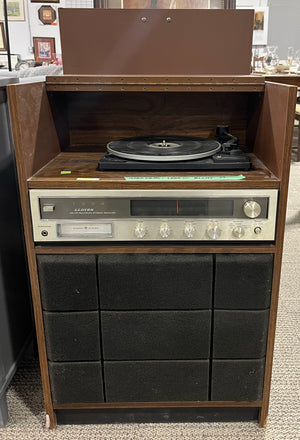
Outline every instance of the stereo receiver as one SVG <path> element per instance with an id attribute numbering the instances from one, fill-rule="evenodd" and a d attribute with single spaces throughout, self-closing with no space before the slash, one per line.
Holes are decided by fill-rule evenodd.
<path id="1" fill-rule="evenodd" d="M 222 241 L 271 241 L 275 239 L 276 214 L 278 191 L 274 189 L 237 190 L 109 190 L 30 190 L 30 197 L 34 242 L 93 241 L 182 241 L 190 240 L 201 241 L 213 240 Z"/>

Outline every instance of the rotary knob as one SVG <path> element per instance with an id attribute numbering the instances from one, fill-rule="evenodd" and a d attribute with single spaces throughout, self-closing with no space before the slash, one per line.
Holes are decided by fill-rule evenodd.
<path id="1" fill-rule="evenodd" d="M 243 227 L 241 226 L 236 226 L 232 231 L 233 236 L 237 238 L 242 238 L 244 236 L 245 232 Z"/>
<path id="2" fill-rule="evenodd" d="M 137 238 L 142 238 L 146 235 L 146 231 L 147 232 L 145 227 L 143 223 L 137 223 L 136 227 L 135 225 L 134 233 Z"/>
<path id="3" fill-rule="evenodd" d="M 260 234 L 262 232 L 262 228 L 260 226 L 256 226 L 254 229 L 254 233 L 256 234 Z"/>
<path id="4" fill-rule="evenodd" d="M 221 234 L 221 230 L 219 226 L 216 224 L 212 224 L 207 227 L 207 233 L 209 237 L 210 238 L 214 240 L 218 239 L 219 238 Z"/>
<path id="5" fill-rule="evenodd" d="M 189 223 L 187 223 L 186 225 L 185 223 L 184 230 L 184 235 L 188 238 L 192 238 L 195 232 L 195 228 L 193 224 Z"/>
<path id="6" fill-rule="evenodd" d="M 253 201 L 249 200 L 251 201 L 246 201 L 243 206 L 243 210 L 245 215 L 250 218 L 255 218 L 259 216 L 261 212 L 261 207 L 259 203 L 255 201 Z"/>
<path id="7" fill-rule="evenodd" d="M 170 234 L 171 231 L 169 225 L 166 223 L 162 223 L 160 227 L 159 233 L 160 231 L 160 236 L 163 238 L 168 238 Z"/>

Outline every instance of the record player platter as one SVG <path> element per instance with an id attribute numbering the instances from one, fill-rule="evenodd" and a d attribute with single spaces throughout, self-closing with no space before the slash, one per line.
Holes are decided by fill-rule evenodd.
<path id="1" fill-rule="evenodd" d="M 107 151 L 98 163 L 98 171 L 127 170 L 137 171 L 140 170 L 146 171 L 197 170 L 249 170 L 251 167 L 251 162 L 248 156 L 238 146 L 238 139 L 229 133 L 228 126 L 221 126 L 216 127 L 216 140 L 190 136 L 161 135 L 124 138 L 112 141 L 107 144 Z"/>
<path id="2" fill-rule="evenodd" d="M 107 151 L 115 156 L 127 159 L 157 162 L 162 162 L 185 161 L 204 158 L 216 154 L 221 148 L 221 144 L 215 140 L 203 139 L 198 137 L 182 136 L 171 136 L 158 136 L 140 137 L 126 138 L 108 143 L 107 147 Z"/>

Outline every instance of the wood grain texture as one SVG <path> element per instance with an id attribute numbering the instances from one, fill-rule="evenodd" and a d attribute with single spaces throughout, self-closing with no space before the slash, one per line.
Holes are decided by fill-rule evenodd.
<path id="1" fill-rule="evenodd" d="M 137 402 L 95 403 L 86 403 L 54 404 L 54 409 L 92 409 L 125 408 L 172 408 L 176 407 L 180 408 L 185 407 L 261 407 L 262 403 L 261 401 L 239 401 L 241 402 L 233 401 L 193 401 L 189 402 Z"/>
<path id="2" fill-rule="evenodd" d="M 236 85 L 240 86 L 245 84 L 250 85 L 259 85 L 264 86 L 265 80 L 264 76 L 244 75 L 205 75 L 188 75 L 190 76 L 168 74 L 163 76 L 161 75 L 149 75 L 145 76 L 137 75 L 79 75 L 65 74 L 61 76 L 46 76 L 46 87 L 53 85 L 80 85 L 117 84 L 147 84 L 151 85 L 156 84 L 160 85 L 170 83 L 177 86 L 184 85 L 200 85 L 211 84 Z"/>
<path id="3" fill-rule="evenodd" d="M 254 246 L 236 245 L 214 245 L 216 244 L 206 245 L 201 244 L 197 245 L 193 244 L 189 245 L 165 245 L 157 244 L 156 246 L 152 245 L 136 243 L 137 242 L 125 246 L 107 244 L 90 246 L 78 245 L 66 246 L 62 245 L 52 246 L 36 246 L 35 249 L 36 254 L 122 254 L 126 253 L 139 254 L 146 254 L 193 253 L 191 254 L 200 253 L 208 254 L 217 253 L 274 253 L 276 249 L 274 245 L 270 244 L 270 245 L 263 244 Z"/>
<path id="4" fill-rule="evenodd" d="M 27 185 L 26 179 L 34 162 L 30 157 L 26 160 L 26 156 L 34 146 L 32 143 L 26 144 L 26 140 L 33 140 L 37 135 L 37 125 L 34 125 L 35 130 L 30 136 L 25 123 L 27 119 L 22 113 L 23 105 L 25 106 L 24 112 L 28 111 L 31 101 L 24 101 L 24 95 L 28 97 L 28 85 L 22 85 L 25 89 L 25 93 L 18 87 L 10 87 L 7 89 L 11 119 L 19 186 L 20 197 L 23 221 L 31 289 L 38 347 L 44 397 L 46 413 L 49 415 L 51 429 L 56 426 L 56 416 L 53 409 L 48 372 L 48 367 L 42 313 L 39 289 L 39 285 L 32 232 Z M 34 84 L 34 103 L 37 109 L 42 105 L 38 103 L 38 98 L 43 99 L 43 84 Z"/>
<path id="5" fill-rule="evenodd" d="M 63 85 L 62 84 L 54 85 L 51 84 L 46 87 L 48 91 L 62 92 L 66 91 L 81 92 L 152 92 L 225 92 L 264 92 L 264 85 L 259 85 L 245 84 L 241 85 L 237 84 L 232 85 L 222 84 L 201 84 L 197 85 L 193 84 L 181 85 L 167 84 L 169 85 L 155 84 L 142 85 L 138 84 L 109 84 L 97 85 L 93 84 Z"/>
<path id="6" fill-rule="evenodd" d="M 247 136 L 247 127 L 249 123 L 249 110 L 256 106 L 257 99 L 261 99 L 261 94 L 230 93 L 226 92 L 216 94 L 196 92 L 192 93 L 162 92 L 153 93 L 145 92 L 122 93 L 118 92 L 101 92 L 98 89 L 97 93 L 83 92 L 74 92 L 48 93 L 52 103 L 53 112 L 56 116 L 56 123 L 62 150 L 66 148 L 68 139 L 71 146 L 85 146 L 98 145 L 100 150 L 104 151 L 106 144 L 110 141 L 126 137 L 136 136 L 163 135 L 188 135 L 214 139 L 217 125 L 228 125 L 232 134 L 239 138 L 241 146 L 245 144 Z M 254 148 L 249 137 L 247 147 L 250 152 Z"/>
<path id="7" fill-rule="evenodd" d="M 208 171 L 184 172 L 186 171 L 174 172 L 131 172 L 133 171 L 125 172 L 99 172 L 97 169 L 98 161 L 102 157 L 103 153 L 88 152 L 92 148 L 88 148 L 81 152 L 71 151 L 61 153 L 33 176 L 28 182 L 29 188 L 68 188 L 81 189 L 85 188 L 94 189 L 113 189 L 117 188 L 122 189 L 172 189 L 190 189 L 213 188 L 224 188 L 228 189 L 239 188 L 279 188 L 279 181 L 255 156 L 250 155 L 253 166 L 253 169 L 247 172 L 235 171 L 220 171 L 216 172 Z M 246 178 L 242 180 L 230 181 L 165 181 L 148 182 L 126 181 L 124 176 L 147 176 L 151 177 L 158 176 L 212 176 L 236 176 L 242 174 Z M 71 171 L 71 174 L 61 174 L 61 171 Z M 88 180 L 94 178 L 100 179 L 96 181 Z M 76 180 L 79 179 L 88 179 L 86 180 Z"/>
<path id="8" fill-rule="evenodd" d="M 110 141 L 119 139 L 124 137 L 152 135 L 188 135 L 214 139 L 217 125 L 228 125 L 232 133 L 239 138 L 242 146 L 245 142 L 245 137 L 247 122 L 248 99 L 247 101 L 242 93 L 222 93 L 215 95 L 213 100 L 211 93 L 176 93 L 168 91 L 168 93 L 149 93 L 145 92 L 135 93 L 69 93 L 68 114 L 70 129 L 70 145 L 85 145 L 96 144 L 104 146 Z M 249 94 L 249 100 L 253 96 Z"/>
<path id="9" fill-rule="evenodd" d="M 281 270 L 282 256 L 284 239 L 284 235 L 288 190 L 290 166 L 292 147 L 293 134 L 294 114 L 297 96 L 297 89 L 294 87 L 285 86 L 289 88 L 284 92 L 288 94 L 286 106 L 287 110 L 284 133 L 282 141 L 283 143 L 283 156 L 282 161 L 280 193 L 278 205 L 277 230 L 276 233 L 276 246 L 277 250 L 275 256 L 273 274 L 273 280 L 271 302 L 270 307 L 269 324 L 264 383 L 263 404 L 260 413 L 259 420 L 260 426 L 265 427 L 267 422 L 271 383 L 273 358 L 276 326 Z"/>
<path id="10" fill-rule="evenodd" d="M 66 91 L 115 92 L 172 92 L 230 92 L 230 93 L 239 91 L 246 92 L 264 92 L 264 77 L 244 76 L 201 76 L 197 75 L 183 76 L 170 75 L 164 76 L 157 75 L 149 76 L 128 75 L 124 76 L 115 75 L 103 76 L 91 75 L 87 76 L 77 75 L 65 75 L 61 76 L 50 76 L 46 78 L 46 89 L 49 91 Z"/>
<path id="11" fill-rule="evenodd" d="M 265 427 L 267 419 L 273 354 L 283 242 L 293 123 L 296 95 L 296 88 L 282 84 L 267 83 L 265 88 L 263 78 L 242 77 L 235 84 L 235 78 L 217 77 L 198 78 L 188 77 L 183 78 L 169 77 L 152 78 L 134 77 L 112 77 L 108 78 L 64 76 L 47 78 L 47 93 L 43 83 L 25 84 L 8 87 L 8 92 L 16 154 L 23 217 L 31 283 L 46 412 L 50 417 L 51 428 L 56 427 L 55 409 L 98 408 L 110 407 L 105 404 L 53 405 L 50 389 L 36 260 L 36 254 L 167 253 L 273 253 L 275 257 L 263 399 L 262 402 L 153 402 L 144 404 L 151 407 L 170 406 L 250 406 L 261 407 L 260 424 Z M 213 243 L 199 244 L 160 244 L 135 243 L 131 244 L 59 245 L 35 246 L 33 242 L 28 197 L 28 188 L 117 189 L 201 189 L 218 188 L 225 189 L 276 188 L 280 190 L 276 236 L 276 242 L 269 244 L 219 244 Z M 147 134 L 152 129 L 164 134 L 170 129 L 176 128 L 180 134 L 190 134 L 213 137 L 213 128 L 218 123 L 227 123 L 233 127 L 233 132 L 248 144 L 253 167 L 250 172 L 209 172 L 210 176 L 218 176 L 244 174 L 246 179 L 240 181 L 164 182 L 126 182 L 124 176 L 141 176 L 141 172 L 97 172 L 97 163 L 103 153 L 106 141 L 127 135 Z M 118 88 L 118 92 L 97 93 L 81 92 L 49 92 L 59 85 L 64 91 L 85 87 L 89 90 L 104 86 Z M 119 93 L 124 84 L 129 87 L 169 88 L 159 93 Z M 208 172 L 158 173 L 146 172 L 142 176 L 174 176 L 207 175 Z M 260 87 L 255 93 L 238 93 L 236 86 L 246 91 L 246 87 Z M 112 404 L 116 407 L 141 407 L 142 403 L 125 403 Z M 209 88 L 219 86 L 225 90 L 219 93 L 206 93 Z M 166 84 L 172 78 L 174 89 L 185 93 L 173 93 Z M 99 178 L 99 181 L 77 181 L 78 178 Z M 193 87 L 205 87 L 206 91 L 198 94 Z M 60 171 L 67 171 L 72 174 L 62 175 Z M 192 94 L 186 92 L 187 86 L 191 88 Z"/>
<path id="12" fill-rule="evenodd" d="M 265 76 L 265 80 L 269 82 L 281 83 L 286 84 L 293 85 L 297 87 L 300 87 L 300 75 L 287 74 L 283 75 L 277 74 L 275 75 L 270 75 Z"/>
<path id="13" fill-rule="evenodd" d="M 285 170 L 285 162 L 290 158 L 287 154 L 290 150 L 289 142 L 291 137 L 286 134 L 292 132 L 293 128 L 293 120 L 295 112 L 295 102 L 297 89 L 296 87 L 283 84 L 279 84 L 268 82 L 266 86 L 261 113 L 257 128 L 256 138 L 253 152 L 260 158 L 263 162 L 277 177 L 282 178 Z"/>
<path id="14" fill-rule="evenodd" d="M 253 10 L 225 10 L 152 9 L 145 10 L 137 9 L 79 9 L 60 8 L 59 13 L 61 42 L 64 72 L 68 74 L 108 74 L 116 73 L 122 75 L 132 74 L 149 75 L 157 74 L 164 75 L 169 72 L 179 75 L 196 74 L 248 75 L 250 73 L 253 19 Z M 80 32 L 73 31 L 80 28 Z"/>
<path id="15" fill-rule="evenodd" d="M 31 176 L 60 152 L 60 149 L 52 116 L 45 88 L 45 83 L 37 83 L 20 84 L 8 86 L 7 90 L 14 90 L 14 103 L 13 108 L 10 104 L 11 114 L 15 121 L 19 126 L 19 149 L 17 150 L 18 160 L 23 161 L 25 176 L 27 179 Z"/>

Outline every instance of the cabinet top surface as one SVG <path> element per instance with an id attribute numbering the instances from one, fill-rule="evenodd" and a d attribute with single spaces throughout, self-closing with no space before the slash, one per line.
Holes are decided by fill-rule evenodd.
<path id="1" fill-rule="evenodd" d="M 165 91 L 172 91 L 176 90 L 185 91 L 193 90 L 198 91 L 253 91 L 255 92 L 264 90 L 265 78 L 263 77 L 249 75 L 239 76 L 201 76 L 196 75 L 184 76 L 168 75 L 164 76 L 160 75 L 143 76 L 131 75 L 124 76 L 116 75 L 64 75 L 60 76 L 50 76 L 46 77 L 46 86 L 48 90 L 69 90 L 73 91 L 96 90 L 106 90 L 106 88 L 118 87 L 117 90 L 125 91 L 137 85 L 142 90 L 153 90 L 154 88 Z"/>
<path id="2" fill-rule="evenodd" d="M 171 188 L 180 189 L 223 188 L 279 188 L 279 181 L 256 157 L 252 156 L 253 169 L 247 172 L 241 171 L 223 171 L 213 172 L 209 171 L 181 172 L 176 171 L 168 172 L 145 172 L 121 171 L 117 172 L 107 171 L 101 172 L 97 170 L 97 165 L 99 160 L 103 153 L 92 153 L 75 152 L 71 153 L 61 153 L 33 176 L 28 181 L 29 188 L 78 188 L 95 188 L 102 189 L 109 188 L 113 189 L 122 188 L 132 189 L 137 188 Z M 166 177 L 173 177 L 168 181 Z M 174 177 L 178 176 L 178 180 L 172 178 Z"/>

